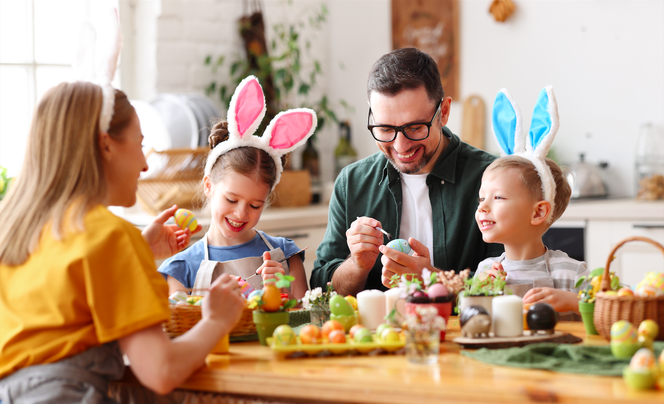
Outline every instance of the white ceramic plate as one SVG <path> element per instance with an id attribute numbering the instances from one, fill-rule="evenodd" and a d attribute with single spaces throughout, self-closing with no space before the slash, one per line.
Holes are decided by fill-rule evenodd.
<path id="1" fill-rule="evenodd" d="M 144 137 L 143 143 L 144 149 L 144 153 L 152 148 L 158 151 L 166 150 L 171 148 L 171 140 L 169 132 L 160 114 L 150 103 L 144 101 L 134 100 L 130 102 L 136 111 L 139 119 L 142 133 Z"/>
<path id="2" fill-rule="evenodd" d="M 195 116 L 186 102 L 180 96 L 173 94 L 165 93 L 160 95 L 150 103 L 159 112 L 169 132 L 171 141 L 171 148 L 196 148 L 199 142 L 198 131 L 198 124 Z"/>

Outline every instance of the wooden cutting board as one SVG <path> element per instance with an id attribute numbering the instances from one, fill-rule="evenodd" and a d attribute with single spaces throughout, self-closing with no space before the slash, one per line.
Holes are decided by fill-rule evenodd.
<path id="1" fill-rule="evenodd" d="M 485 105 L 483 100 L 477 95 L 471 95 L 464 101 L 463 108 L 462 137 L 463 141 L 479 149 L 484 149 L 485 119 Z"/>

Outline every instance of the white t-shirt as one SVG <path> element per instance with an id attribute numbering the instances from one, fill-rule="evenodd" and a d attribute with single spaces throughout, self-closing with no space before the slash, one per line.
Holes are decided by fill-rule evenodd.
<path id="1" fill-rule="evenodd" d="M 402 209 L 399 237 L 406 240 L 410 237 L 417 239 L 429 249 L 430 260 L 433 266 L 433 240 L 432 209 L 429 197 L 429 189 L 426 183 L 428 174 L 417 174 L 411 175 L 401 173 L 401 179 L 403 204 Z"/>

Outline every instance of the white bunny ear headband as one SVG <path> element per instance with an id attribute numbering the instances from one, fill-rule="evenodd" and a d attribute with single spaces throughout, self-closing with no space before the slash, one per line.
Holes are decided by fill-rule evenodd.
<path id="1" fill-rule="evenodd" d="M 557 103 L 551 86 L 547 86 L 540 91 L 533 113 L 527 140 L 523 128 L 521 114 L 519 108 L 506 89 L 501 89 L 494 102 L 492 116 L 492 128 L 496 139 L 501 149 L 501 155 L 517 155 L 529 159 L 534 165 L 541 180 L 544 199 L 550 203 L 552 212 L 555 207 L 556 184 L 550 169 L 544 159 L 548 153 L 559 126 Z"/>
<path id="2" fill-rule="evenodd" d="M 87 21 L 82 24 L 79 34 L 79 43 L 75 59 L 72 65 L 75 71 L 75 75 L 79 80 L 92 82 L 102 87 L 103 99 L 99 128 L 101 132 L 107 132 L 109 128 L 114 109 L 115 91 L 111 84 L 115 73 L 122 44 L 122 39 L 117 10 L 109 8 L 105 12 L 96 29 Z"/>
<path id="3" fill-rule="evenodd" d="M 308 138 L 314 133 L 317 125 L 317 117 L 313 110 L 306 108 L 292 109 L 278 113 L 271 121 L 261 137 L 252 135 L 258 128 L 266 112 L 265 96 L 256 76 L 247 76 L 238 86 L 233 95 L 229 106 L 227 119 L 228 125 L 229 139 L 218 144 L 209 154 L 205 169 L 205 175 L 209 175 L 213 166 L 219 157 L 230 150 L 242 147 L 254 147 L 266 151 L 273 159 L 276 165 L 277 175 L 272 190 L 279 183 L 283 169 L 281 157 L 305 143 Z"/>

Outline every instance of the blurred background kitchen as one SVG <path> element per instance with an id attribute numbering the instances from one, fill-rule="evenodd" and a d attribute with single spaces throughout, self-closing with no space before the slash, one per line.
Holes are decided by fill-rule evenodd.
<path id="1" fill-rule="evenodd" d="M 238 20 L 260 10 L 269 54 L 274 41 L 276 54 L 283 55 L 288 41 L 281 41 L 279 32 L 287 36 L 292 25 L 300 37 L 291 39 L 300 53 L 301 75 L 311 86 L 302 90 L 299 86 L 281 102 L 289 107 L 307 104 L 322 106 L 325 124 L 311 145 L 318 157 L 311 200 L 323 202 L 312 207 L 282 210 L 299 212 L 292 217 L 264 214 L 262 230 L 288 236 L 301 236 L 310 247 L 307 258 L 309 268 L 326 225 L 326 203 L 335 175 L 335 151 L 348 136 L 358 159 L 378 151 L 366 127 L 367 111 L 366 76 L 374 60 L 393 49 L 393 27 L 399 26 L 392 11 L 400 12 L 390 0 L 120 0 L 114 1 L 0 0 L 0 163 L 11 177 L 20 170 L 28 126 L 35 103 L 48 87 L 72 78 L 70 67 L 78 21 L 86 16 L 93 20 L 101 3 L 118 6 L 125 42 L 115 83 L 135 102 L 146 138 L 146 147 L 162 151 L 203 145 L 212 116 L 225 116 L 226 100 L 234 88 L 233 63 L 247 59 Z M 589 267 L 603 266 L 610 247 L 622 237 L 639 231 L 664 243 L 664 203 L 636 202 L 640 176 L 636 166 L 647 164 L 650 171 L 664 170 L 664 1 L 615 0 L 561 1 L 512 0 L 515 8 L 503 22 L 489 10 L 493 0 L 444 1 L 453 5 L 451 29 L 457 73 L 449 128 L 464 139 L 475 131 L 484 150 L 498 152 L 491 133 L 490 112 L 495 94 L 505 86 L 520 105 L 525 123 L 529 121 L 538 92 L 544 85 L 553 85 L 558 102 L 561 125 L 553 146 L 555 160 L 577 172 L 576 199 L 557 227 L 576 230 L 579 240 L 571 232 L 556 241 L 581 246 L 579 258 L 589 261 Z M 662 271 L 664 260 L 651 253 L 645 262 L 640 247 L 624 259 Z M 298 170 L 308 161 L 303 149 L 292 154 L 292 167 Z M 120 212 L 140 225 L 140 208 Z M 337 151 L 337 166 L 354 159 Z M 415 10 L 428 1 L 411 1 Z M 476 108 L 478 102 L 485 104 L 484 110 Z"/>

